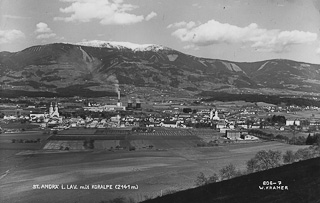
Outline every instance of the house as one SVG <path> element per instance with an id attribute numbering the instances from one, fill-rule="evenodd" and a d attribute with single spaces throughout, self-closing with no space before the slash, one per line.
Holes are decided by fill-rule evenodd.
<path id="1" fill-rule="evenodd" d="M 228 139 L 235 140 L 252 140 L 257 139 L 256 137 L 248 135 L 246 131 L 236 130 L 227 130 L 226 132 L 226 136 Z"/>
<path id="2" fill-rule="evenodd" d="M 320 119 L 314 119 L 310 120 L 310 126 L 319 126 L 320 124 Z"/>
<path id="3" fill-rule="evenodd" d="M 240 139 L 242 131 L 234 130 L 227 130 L 226 132 L 226 136 L 228 139 L 235 140 Z"/>
<path id="4" fill-rule="evenodd" d="M 301 124 L 300 120 L 296 119 L 287 119 L 286 122 L 286 126 L 300 126 Z"/>
<path id="5" fill-rule="evenodd" d="M 162 121 L 160 124 L 161 127 L 166 127 L 177 128 L 178 127 L 177 122 L 178 121 Z"/>

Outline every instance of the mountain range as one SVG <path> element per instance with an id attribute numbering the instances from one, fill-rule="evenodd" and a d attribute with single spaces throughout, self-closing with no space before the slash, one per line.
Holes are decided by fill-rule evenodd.
<path id="1" fill-rule="evenodd" d="M 33 46 L 18 52 L 0 52 L 0 82 L 2 95 L 21 95 L 29 93 L 34 93 L 38 95 L 71 96 L 97 96 L 116 95 L 116 89 L 120 86 L 122 94 L 132 94 L 138 91 L 145 91 L 146 93 L 170 90 L 173 95 L 182 94 L 194 95 L 206 91 L 231 91 L 239 93 L 244 90 L 254 92 L 287 92 L 301 94 L 301 92 L 308 93 L 320 93 L 320 65 L 281 59 L 277 59 L 254 62 L 234 62 L 225 60 L 204 58 L 192 56 L 164 46 L 151 44 L 141 45 L 125 42 L 92 41 L 73 44 L 67 43 L 61 43 Z"/>

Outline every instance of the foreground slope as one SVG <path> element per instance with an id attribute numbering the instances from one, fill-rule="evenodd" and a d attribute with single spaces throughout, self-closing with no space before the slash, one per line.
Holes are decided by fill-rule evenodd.
<path id="1" fill-rule="evenodd" d="M 216 203 L 221 202 L 226 202 L 230 203 L 235 202 L 257 202 L 262 203 L 279 202 L 291 202 L 289 203 L 298 202 L 320 202 L 320 158 L 315 158 L 309 160 L 303 161 L 288 165 L 239 177 L 225 181 L 219 182 L 188 190 L 179 192 L 161 197 L 152 200 L 144 201 L 148 203 L 207 203 L 212 202 Z M 258 186 L 262 187 L 264 181 L 272 181 L 274 182 L 281 181 L 283 186 L 287 186 L 289 190 L 260 190 Z"/>

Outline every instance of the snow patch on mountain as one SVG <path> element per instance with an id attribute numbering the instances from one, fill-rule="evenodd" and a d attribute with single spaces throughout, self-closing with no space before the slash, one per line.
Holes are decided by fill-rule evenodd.
<path id="1" fill-rule="evenodd" d="M 108 48 L 125 49 L 129 49 L 133 51 L 152 51 L 167 50 L 171 50 L 170 48 L 162 46 L 163 45 L 147 44 L 137 44 L 129 42 L 123 42 L 107 41 L 95 40 L 91 40 L 93 41 L 88 41 L 76 43 L 76 45 L 85 46 L 95 47 L 102 48 Z"/>

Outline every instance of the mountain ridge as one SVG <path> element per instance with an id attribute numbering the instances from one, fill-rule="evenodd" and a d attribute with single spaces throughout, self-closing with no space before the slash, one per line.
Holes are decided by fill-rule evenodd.
<path id="1" fill-rule="evenodd" d="M 5 52 L 0 52 L 0 84 L 2 90 L 46 91 L 55 93 L 62 88 L 66 89 L 77 86 L 82 90 L 93 91 L 113 91 L 115 83 L 121 85 L 123 90 L 131 93 L 136 88 L 152 88 L 157 90 L 170 89 L 174 92 L 183 92 L 194 95 L 202 91 L 231 91 L 241 92 L 244 88 L 258 92 L 265 89 L 281 91 L 319 93 L 320 89 L 320 65 L 284 59 L 277 59 L 252 62 L 235 62 L 227 60 L 204 58 L 189 55 L 161 45 L 146 44 L 142 45 L 124 42 L 92 41 L 101 47 L 88 46 L 83 44 L 56 43 L 52 44 L 32 46 L 21 51 L 13 53 Z"/>

